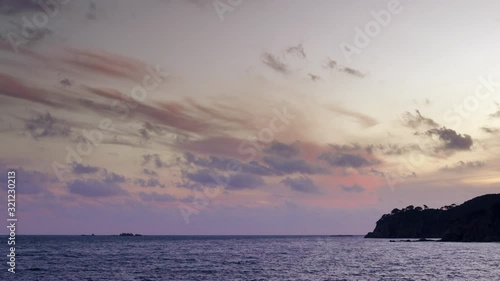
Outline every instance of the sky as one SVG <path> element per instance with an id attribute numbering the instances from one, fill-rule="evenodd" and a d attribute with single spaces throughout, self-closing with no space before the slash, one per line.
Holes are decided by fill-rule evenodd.
<path id="1" fill-rule="evenodd" d="M 28 0 L 0 0 L 0 169 L 2 173 L 0 207 L 7 209 L 7 171 L 16 171 L 18 234 L 117 234 L 123 232 L 165 235 L 364 234 L 372 230 L 380 217 L 394 208 L 425 205 L 436 208 L 500 190 L 500 102 L 499 3 L 494 1 L 307 1 L 192 0 L 102 1 L 50 0 L 38 4 Z"/>

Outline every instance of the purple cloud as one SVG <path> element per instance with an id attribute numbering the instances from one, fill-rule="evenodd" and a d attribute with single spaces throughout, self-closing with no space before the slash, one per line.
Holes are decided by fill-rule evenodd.
<path id="1" fill-rule="evenodd" d="M 176 201 L 176 198 L 170 195 L 166 194 L 160 194 L 156 192 L 149 193 L 141 192 L 140 191 L 139 196 L 143 201 L 150 202 L 172 202 Z"/>
<path id="2" fill-rule="evenodd" d="M 300 176 L 302 177 L 292 178 L 288 177 L 281 181 L 281 183 L 291 188 L 292 190 L 305 193 L 317 193 L 319 189 L 317 185 L 315 184 L 313 180 L 308 177 L 304 176 Z"/>
<path id="3" fill-rule="evenodd" d="M 323 160 L 330 164 L 331 166 L 336 167 L 345 167 L 358 168 L 372 165 L 377 164 L 368 159 L 363 156 L 351 153 L 343 152 L 325 152 L 319 156 L 319 159 Z"/>
<path id="4" fill-rule="evenodd" d="M 205 170 L 200 170 L 193 173 L 187 173 L 187 177 L 190 181 L 206 186 L 214 187 L 217 186 L 222 186 L 230 190 L 251 189 L 265 184 L 264 180 L 260 176 L 251 174 L 241 173 L 232 173 L 226 176 L 214 172 L 207 169 L 203 169 Z"/>
<path id="5" fill-rule="evenodd" d="M 136 179 L 134 183 L 142 187 L 159 187 L 164 188 L 167 186 L 163 184 L 157 179 L 155 178 L 151 178 L 146 180 L 142 179 Z"/>
<path id="6" fill-rule="evenodd" d="M 355 184 L 350 186 L 346 185 L 341 185 L 342 190 L 346 191 L 344 192 L 355 193 L 361 193 L 365 191 L 367 189 L 357 184 Z"/>
<path id="7" fill-rule="evenodd" d="M 289 158 L 297 156 L 300 152 L 300 148 L 295 145 L 289 145 L 284 143 L 278 142 L 274 142 L 267 148 L 263 151 L 269 154 L 280 156 L 285 158 Z"/>
<path id="8" fill-rule="evenodd" d="M 256 161 L 252 161 L 247 163 L 242 162 L 237 160 L 224 157 L 214 156 L 210 156 L 207 158 L 196 157 L 194 154 L 187 152 L 189 153 L 185 153 L 185 157 L 186 161 L 190 164 L 194 164 L 200 167 L 211 169 L 216 169 L 222 171 L 235 172 L 239 172 L 258 175 L 263 176 L 269 176 L 274 174 L 273 170 L 266 166 L 262 165 Z"/>
<path id="9" fill-rule="evenodd" d="M 72 165 L 72 172 L 75 174 L 92 174 L 97 173 L 100 169 L 100 168 L 95 166 L 85 165 L 75 162 L 73 162 Z"/>
<path id="10" fill-rule="evenodd" d="M 444 144 L 438 149 L 447 150 L 470 150 L 473 144 L 473 141 L 470 135 L 464 134 L 460 134 L 453 130 L 443 127 L 441 128 L 437 128 L 431 129 L 426 132 L 427 135 L 431 136 L 435 135 L 439 137 L 439 138 Z"/>
<path id="11" fill-rule="evenodd" d="M 1 171 L 2 175 L 7 175 L 7 171 L 15 171 L 16 175 L 16 192 L 22 194 L 29 194 L 34 195 L 43 193 L 48 191 L 44 187 L 47 185 L 56 181 L 56 177 L 37 171 L 27 170 L 22 168 L 8 169 L 2 166 Z M 1 188 L 6 190 L 8 187 L 7 180 L 2 180 L 0 183 Z"/>
<path id="12" fill-rule="evenodd" d="M 129 193 L 126 190 L 122 188 L 115 183 L 106 182 L 94 179 L 89 179 L 83 180 L 77 179 L 67 184 L 67 188 L 70 193 L 76 194 L 88 197 L 108 197 L 112 196 L 125 195 Z"/>
<path id="13" fill-rule="evenodd" d="M 295 173 L 310 174 L 325 174 L 329 172 L 327 170 L 319 166 L 310 163 L 302 159 L 290 159 L 279 157 L 264 156 L 263 161 L 275 170 L 277 174 L 291 174 Z"/>

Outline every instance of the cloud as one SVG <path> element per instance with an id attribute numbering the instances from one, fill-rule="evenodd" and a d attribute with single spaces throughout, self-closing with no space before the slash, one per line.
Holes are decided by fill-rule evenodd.
<path id="1" fill-rule="evenodd" d="M 331 106 L 326 106 L 329 110 L 338 114 L 344 115 L 351 118 L 355 121 L 361 125 L 365 127 L 370 127 L 374 126 L 378 124 L 377 120 L 371 117 L 364 114 L 347 109 L 337 106 L 329 105 Z"/>
<path id="2" fill-rule="evenodd" d="M 89 2 L 89 7 L 86 14 L 86 19 L 90 20 L 94 20 L 97 19 L 97 10 L 96 3 L 92 1 Z"/>
<path id="3" fill-rule="evenodd" d="M 321 80 L 321 77 L 317 75 L 311 74 L 313 73 L 308 73 L 309 76 L 312 81 L 316 81 Z"/>
<path id="4" fill-rule="evenodd" d="M 123 183 L 127 181 L 126 177 L 117 173 L 108 171 L 107 169 L 95 166 L 89 165 L 84 165 L 80 163 L 74 162 L 71 165 L 72 173 L 76 175 L 94 175 L 92 179 L 99 179 L 103 182 L 111 184 L 118 184 Z"/>
<path id="5" fill-rule="evenodd" d="M 176 198 L 170 195 L 166 194 L 160 194 L 156 192 L 147 193 L 143 192 L 141 192 L 140 191 L 139 196 L 143 201 L 150 202 L 173 202 L 177 200 Z"/>
<path id="6" fill-rule="evenodd" d="M 385 178 L 388 176 L 386 173 L 373 168 L 369 168 L 371 169 L 368 171 L 369 174 L 380 177 Z"/>
<path id="7" fill-rule="evenodd" d="M 352 76 L 359 78 L 363 78 L 367 75 L 356 69 L 350 67 L 339 65 L 337 61 L 332 59 L 329 57 L 327 57 L 322 67 L 327 70 L 331 71 L 336 70 L 339 72 L 345 73 Z"/>
<path id="8" fill-rule="evenodd" d="M 19 23 L 12 21 L 9 22 L 14 25 L 14 29 L 9 32 L 10 37 L 0 34 L 0 40 L 9 41 L 9 42 L 14 41 L 18 42 L 20 46 L 32 47 L 42 40 L 54 32 L 48 28 L 42 27 L 37 27 L 33 26 L 29 31 L 30 36 L 27 39 L 20 34 L 24 34 L 24 24 Z"/>
<path id="9" fill-rule="evenodd" d="M 126 177 L 113 172 L 108 172 L 105 168 L 104 170 L 104 182 L 115 184 L 119 183 L 123 183 L 127 181 Z"/>
<path id="10" fill-rule="evenodd" d="M 500 103 L 499 105 L 496 101 L 495 104 L 496 104 L 498 109 L 497 112 L 493 113 L 489 115 L 492 118 L 500 118 Z"/>
<path id="11" fill-rule="evenodd" d="M 291 46 L 286 49 L 285 52 L 288 54 L 294 55 L 298 57 L 303 59 L 306 58 L 306 54 L 302 43 L 299 44 L 295 46 Z"/>
<path id="12" fill-rule="evenodd" d="M 197 157 L 192 153 L 188 152 L 183 155 L 188 164 L 194 164 L 199 167 L 219 170 L 221 171 L 234 172 L 236 171 L 244 173 L 265 176 L 273 175 L 274 171 L 268 167 L 260 164 L 256 161 L 253 161 L 246 163 L 233 159 L 225 157 L 215 156 L 210 156 L 206 158 Z"/>
<path id="13" fill-rule="evenodd" d="M 355 184 L 350 186 L 346 185 L 341 185 L 342 190 L 346 192 L 353 193 L 361 193 L 365 191 L 367 189 L 357 184 Z"/>
<path id="14" fill-rule="evenodd" d="M 143 159 L 142 166 L 152 165 L 156 168 L 163 168 L 170 167 L 171 165 L 165 162 L 163 162 L 159 154 L 145 154 L 147 155 L 143 155 Z"/>
<path id="15" fill-rule="evenodd" d="M 143 131 L 139 132 L 148 138 L 150 132 L 154 131 L 156 134 L 161 135 L 165 130 L 160 125 L 173 129 L 181 130 L 187 132 L 199 133 L 210 132 L 212 133 L 227 127 L 224 123 L 213 122 L 213 119 L 222 119 L 223 121 L 230 122 L 237 124 L 237 128 L 249 127 L 249 121 L 233 116 L 227 116 L 223 117 L 223 114 L 217 113 L 215 109 L 210 112 L 203 106 L 189 101 L 189 98 L 185 102 L 169 101 L 163 101 L 150 104 L 140 103 L 132 99 L 127 95 L 115 89 L 90 87 L 85 85 L 83 88 L 88 92 L 107 99 L 115 100 L 120 102 L 114 109 L 124 116 L 133 115 L 136 120 L 139 116 L 151 122 L 150 124 L 144 124 Z M 152 124 L 152 121 L 157 122 L 157 126 Z M 133 105 L 133 111 L 129 108 Z"/>
<path id="16" fill-rule="evenodd" d="M 247 117 L 242 117 L 243 112 L 241 108 L 233 107 L 235 106 L 216 104 L 211 107 L 202 104 L 191 98 L 186 98 L 185 100 L 186 104 L 191 105 L 192 109 L 196 111 L 198 115 L 203 116 L 203 119 L 214 120 L 218 120 L 237 125 L 240 127 L 247 127 L 252 126 Z"/>
<path id="17" fill-rule="evenodd" d="M 157 187 L 164 188 L 167 186 L 163 184 L 157 179 L 155 178 L 151 178 L 146 180 L 142 179 L 136 179 L 134 183 L 142 187 Z"/>
<path id="18" fill-rule="evenodd" d="M 65 87 L 70 87 L 72 86 L 74 82 L 67 78 L 64 78 L 60 80 L 59 83 L 61 85 Z"/>
<path id="19" fill-rule="evenodd" d="M 325 168 L 308 162 L 302 159 L 293 157 L 298 155 L 300 151 L 298 147 L 294 145 L 290 145 L 278 142 L 274 142 L 272 145 L 264 150 L 269 155 L 263 156 L 263 164 L 256 161 L 244 162 L 231 158 L 216 156 L 210 156 L 206 158 L 196 156 L 190 152 L 184 153 L 184 158 L 187 164 L 209 169 L 227 172 L 236 172 L 260 176 L 273 176 L 297 173 L 308 174 L 326 174 L 329 172 Z M 210 176 L 205 172 L 206 181 Z"/>
<path id="20" fill-rule="evenodd" d="M 369 166 L 376 164 L 372 162 L 363 156 L 350 153 L 342 152 L 325 152 L 319 156 L 319 159 L 328 162 L 331 166 L 336 167 L 344 167 L 359 168 Z"/>
<path id="21" fill-rule="evenodd" d="M 157 177 L 158 175 L 159 174 L 155 171 L 150 169 L 143 168 L 145 169 L 142 170 L 143 174 L 150 176 Z"/>
<path id="22" fill-rule="evenodd" d="M 66 137 L 71 134 L 71 130 L 69 126 L 63 124 L 59 121 L 52 117 L 48 112 L 44 114 L 38 113 L 33 117 L 31 119 L 25 120 L 25 129 L 29 132 L 31 136 L 35 139 L 46 137 L 52 137 L 61 136 Z"/>
<path id="23" fill-rule="evenodd" d="M 333 167 L 346 168 L 359 168 L 377 165 L 381 162 L 372 155 L 373 151 L 373 146 L 363 147 L 355 144 L 351 145 L 334 145 L 334 144 L 330 146 L 331 151 L 324 152 L 318 156 L 318 159 L 325 161 Z"/>
<path id="24" fill-rule="evenodd" d="M 364 78 L 366 75 L 359 71 L 355 69 L 349 67 L 345 67 L 341 69 L 341 72 L 343 72 L 359 78 Z"/>
<path id="25" fill-rule="evenodd" d="M 437 128 L 431 129 L 426 132 L 426 135 L 432 136 L 434 135 L 438 136 L 440 140 L 445 144 L 438 149 L 447 150 L 468 150 L 472 147 L 473 143 L 471 136 L 464 134 L 459 134 L 454 130 L 443 127 L 441 128 Z"/>
<path id="26" fill-rule="evenodd" d="M 310 163 L 302 159 L 291 159 L 280 157 L 265 156 L 263 159 L 264 162 L 276 171 L 276 174 L 291 174 L 295 173 L 308 174 L 327 174 L 328 172 L 327 170 L 319 166 Z"/>
<path id="27" fill-rule="evenodd" d="M 114 113 L 116 114 L 118 112 L 113 112 L 113 108 L 111 107 L 109 103 L 107 104 L 88 99 L 84 98 L 69 99 L 65 97 L 66 103 L 68 106 L 67 110 L 72 108 L 72 107 L 76 109 L 91 110 L 98 113 L 103 114 L 110 113 Z M 59 83 L 62 84 L 61 80 Z"/>
<path id="28" fill-rule="evenodd" d="M 37 2 L 38 1 L 30 0 L 0 0 L 0 14 L 9 15 L 20 13 L 27 11 L 36 11 L 41 9 Z"/>
<path id="29" fill-rule="evenodd" d="M 157 136 L 162 136 L 166 134 L 166 129 L 161 126 L 154 124 L 150 122 L 144 122 L 142 128 L 138 130 L 141 136 L 144 140 L 148 140 L 151 138 L 151 134 L 153 133 Z"/>
<path id="30" fill-rule="evenodd" d="M 17 193 L 24 194 L 35 195 L 44 193 L 48 191 L 47 187 L 51 184 L 56 182 L 58 180 L 53 176 L 42 172 L 31 170 L 27 170 L 21 167 L 12 169 L 8 169 L 0 164 L 0 171 L 2 175 L 7 175 L 7 171 L 15 171 L 16 175 L 16 186 L 18 187 L 16 190 Z M 6 191 L 8 187 L 6 178 L 0 182 L 0 187 Z"/>
<path id="31" fill-rule="evenodd" d="M 99 180 L 95 179 L 84 179 L 86 180 L 77 179 L 67 184 L 67 188 L 70 193 L 81 195 L 87 197 L 107 197 L 123 195 L 129 194 L 126 190 L 117 185 L 117 184 Z"/>
<path id="32" fill-rule="evenodd" d="M 412 151 L 421 151 L 421 149 L 418 145 L 414 144 L 407 145 L 391 144 L 378 144 L 374 145 L 369 145 L 365 148 L 371 153 L 376 152 L 378 152 L 384 155 L 402 155 L 408 153 Z"/>
<path id="33" fill-rule="evenodd" d="M 251 174 L 241 173 L 231 173 L 227 176 L 219 174 L 213 171 L 207 169 L 203 169 L 192 173 L 187 173 L 186 176 L 190 181 L 206 186 L 214 187 L 217 186 L 222 186 L 230 190 L 251 189 L 261 186 L 265 184 L 264 180 L 260 176 Z"/>
<path id="34" fill-rule="evenodd" d="M 328 58 L 327 57 L 326 62 L 323 67 L 324 68 L 330 70 L 332 70 L 336 68 L 338 64 L 337 63 L 336 61 L 331 59 L 332 58 Z"/>
<path id="35" fill-rule="evenodd" d="M 127 137 L 123 138 L 123 137 L 116 134 L 111 138 L 112 139 L 106 138 L 100 143 L 104 144 L 108 144 L 125 146 L 132 147 L 137 147 L 139 146 L 128 138 Z M 89 141 L 84 137 L 80 136 L 77 140 L 78 142 L 80 141 L 84 141 L 82 142 Z"/>
<path id="36" fill-rule="evenodd" d="M 97 173 L 100 169 L 100 168 L 95 166 L 85 165 L 75 162 L 73 162 L 72 165 L 72 172 L 75 174 L 93 174 Z"/>
<path id="37" fill-rule="evenodd" d="M 474 170 L 482 168 L 486 165 L 485 162 L 481 161 L 469 161 L 463 162 L 465 161 L 460 161 L 450 167 L 448 165 L 444 167 L 440 170 L 450 172 L 460 172 L 460 173 L 464 172 L 468 170 Z"/>
<path id="38" fill-rule="evenodd" d="M 275 141 L 270 146 L 264 149 L 264 152 L 269 154 L 274 155 L 280 156 L 286 158 L 291 158 L 297 156 L 300 152 L 300 148 L 295 144 L 293 144 L 289 145 L 281 142 Z"/>
<path id="39" fill-rule="evenodd" d="M 26 85 L 25 82 L 10 75 L 2 73 L 0 73 L 0 95 L 2 95 L 17 99 L 25 100 L 49 106 L 59 108 L 64 106 L 58 102 L 54 101 L 53 97 L 54 95 L 42 89 Z"/>
<path id="40" fill-rule="evenodd" d="M 268 66 L 275 71 L 284 74 L 288 73 L 288 69 L 287 65 L 280 60 L 280 59 L 273 55 L 269 53 L 264 53 L 262 56 L 262 62 Z"/>
<path id="41" fill-rule="evenodd" d="M 137 83 L 141 81 L 148 73 L 148 69 L 154 69 L 148 67 L 146 64 L 138 60 L 123 56 L 122 56 L 107 52 L 85 50 L 74 48 L 67 49 L 68 56 L 61 60 L 77 69 L 85 70 L 88 72 L 98 75 L 105 75 L 128 80 L 131 80 Z M 165 73 L 156 78 L 165 79 Z M 162 73 L 160 71 L 156 73 Z"/>
<path id="42" fill-rule="evenodd" d="M 485 127 L 481 127 L 481 129 L 482 131 L 487 133 L 494 134 L 498 133 L 500 130 L 497 128 Z"/>
<path id="43" fill-rule="evenodd" d="M 304 176 L 299 176 L 301 177 L 292 178 L 288 177 L 281 181 L 281 183 L 291 188 L 292 190 L 304 193 L 317 193 L 319 189 L 317 185 L 315 184 L 313 180 L 308 177 Z"/>
<path id="44" fill-rule="evenodd" d="M 208 169 L 202 169 L 204 170 L 199 170 L 195 172 L 190 172 L 186 173 L 186 178 L 191 181 L 206 186 L 216 186 L 219 184 L 217 178 L 220 175 Z M 226 178 L 222 176 L 221 181 L 222 182 L 226 182 Z"/>
<path id="45" fill-rule="evenodd" d="M 372 154 L 374 149 L 373 150 L 373 145 L 364 146 L 354 143 L 355 144 L 342 145 L 334 144 L 330 144 L 329 147 L 332 150 L 336 152 L 347 152 L 359 154 Z"/>
<path id="46" fill-rule="evenodd" d="M 440 125 L 433 120 L 422 115 L 419 110 L 415 110 L 416 114 L 414 116 L 412 113 L 408 112 L 404 113 L 402 117 L 405 126 L 415 129 L 420 127 L 423 126 L 427 127 L 434 128 L 439 126 Z"/>
<path id="47" fill-rule="evenodd" d="M 111 113 L 120 115 L 120 119 L 129 118 L 142 123 L 143 127 L 138 132 L 142 140 L 148 140 L 156 136 L 161 136 L 166 133 L 186 135 L 195 134 L 209 134 L 213 136 L 231 129 L 255 129 L 252 113 L 243 111 L 241 107 L 229 105 L 217 100 L 212 99 L 210 105 L 204 104 L 198 100 L 187 98 L 180 101 L 158 101 L 140 102 L 131 98 L 129 94 L 118 89 L 82 84 L 77 85 L 66 78 L 55 81 L 58 87 L 49 90 L 31 85 L 33 82 L 19 79 L 8 74 L 0 73 L 0 95 L 7 96 L 6 102 L 29 101 L 55 108 L 73 112 L 78 111 L 90 111 L 107 116 Z M 100 52 L 75 49 L 70 49 L 66 52 L 70 55 L 62 59 L 49 57 L 30 51 L 23 50 L 23 54 L 46 67 L 47 71 L 57 72 L 70 71 L 79 73 L 87 78 L 89 73 L 99 77 L 126 79 L 132 79 L 134 83 L 139 83 L 147 75 L 151 75 L 163 81 L 166 75 L 155 69 L 147 70 L 146 64 L 130 58 Z M 0 50 L 11 51 L 8 47 L 0 44 Z M 18 65 L 24 68 L 28 65 Z M 176 143 L 167 145 L 181 145 Z"/>
<path id="48" fill-rule="evenodd" d="M 228 136 L 217 136 L 213 137 L 209 137 L 198 140 L 188 141 L 190 142 L 184 142 L 177 145 L 178 149 L 185 151 L 195 152 L 205 154 L 214 154 L 230 156 L 235 157 L 241 157 L 241 153 L 238 153 L 238 149 L 245 140 Z"/>
<path id="49" fill-rule="evenodd" d="M 250 189 L 252 189 L 260 186 L 264 186 L 265 184 L 264 180 L 259 176 L 250 174 L 241 173 L 237 173 L 230 176 L 229 181 L 227 188 L 231 190 Z"/>

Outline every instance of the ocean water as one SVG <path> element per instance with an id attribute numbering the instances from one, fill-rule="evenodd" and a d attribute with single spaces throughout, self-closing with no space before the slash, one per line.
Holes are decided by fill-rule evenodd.
<path id="1" fill-rule="evenodd" d="M 102 236 L 17 236 L 17 273 L 7 273 L 6 257 L 2 254 L 4 258 L 0 280 L 21 280 L 25 281 L 40 280 L 54 281 L 85 280 L 188 280 L 192 281 L 203 280 L 351 280 L 483 280 L 491 281 L 500 280 L 500 243 L 448 243 L 430 242 L 408 243 L 391 243 L 387 240 L 364 239 L 360 237 L 328 237 L 314 236 L 304 237 L 238 236 L 228 237 L 184 236 L 180 237 L 162 236 L 124 237 Z M 2 243 L 1 249 L 4 254 L 7 250 L 6 243 Z"/>

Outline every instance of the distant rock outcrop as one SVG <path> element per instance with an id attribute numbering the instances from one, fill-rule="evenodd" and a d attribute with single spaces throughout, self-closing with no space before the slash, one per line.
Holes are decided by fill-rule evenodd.
<path id="1" fill-rule="evenodd" d="M 143 236 L 140 234 L 126 233 L 122 233 L 118 236 Z"/>
<path id="2" fill-rule="evenodd" d="M 422 207 L 409 206 L 403 209 L 395 209 L 389 214 L 385 214 L 377 222 L 375 230 L 367 234 L 364 238 L 439 238 L 443 241 L 480 242 L 500 241 L 500 194 L 490 194 L 474 198 L 458 206 L 454 204 L 437 209 L 430 209 L 426 206 Z"/>

